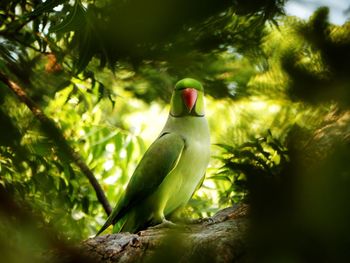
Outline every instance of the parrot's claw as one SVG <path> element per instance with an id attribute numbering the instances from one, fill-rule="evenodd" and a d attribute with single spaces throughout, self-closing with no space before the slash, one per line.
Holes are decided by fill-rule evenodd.
<path id="1" fill-rule="evenodd" d="M 160 224 L 153 226 L 149 227 L 150 229 L 154 229 L 169 228 L 175 228 L 179 227 L 179 225 L 172 222 L 168 220 L 164 219 L 163 220 Z"/>
<path id="2" fill-rule="evenodd" d="M 146 232 L 146 230 L 158 230 L 166 228 L 164 229 L 180 229 L 184 228 L 189 230 L 190 231 L 191 229 L 185 225 L 179 224 L 174 223 L 168 220 L 164 219 L 162 222 L 156 225 L 152 226 L 150 226 L 145 230 L 139 231 L 138 234 L 139 235 L 141 236 L 145 234 Z"/>
<path id="3" fill-rule="evenodd" d="M 192 221 L 191 220 L 191 224 L 199 224 L 210 225 L 215 223 L 215 220 L 213 218 L 209 217 L 207 218 L 202 218 L 196 219 Z"/>

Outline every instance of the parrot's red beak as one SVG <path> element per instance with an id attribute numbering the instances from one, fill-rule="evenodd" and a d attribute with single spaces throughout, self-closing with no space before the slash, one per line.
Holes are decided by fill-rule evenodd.
<path id="1" fill-rule="evenodd" d="M 182 97 L 189 112 L 191 112 L 194 106 L 197 99 L 197 90 L 192 88 L 187 88 L 183 90 L 182 91 Z"/>

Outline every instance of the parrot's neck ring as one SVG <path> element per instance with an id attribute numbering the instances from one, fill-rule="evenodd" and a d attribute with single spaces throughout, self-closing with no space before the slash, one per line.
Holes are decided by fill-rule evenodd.
<path id="1" fill-rule="evenodd" d="M 191 111 L 191 114 L 185 115 L 173 115 L 170 111 L 169 115 L 175 118 L 185 117 L 185 116 L 200 117 L 205 117 L 205 114 L 200 114 L 192 113 Z"/>

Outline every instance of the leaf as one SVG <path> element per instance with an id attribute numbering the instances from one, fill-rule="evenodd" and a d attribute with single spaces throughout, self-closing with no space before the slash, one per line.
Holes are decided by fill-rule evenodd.
<path id="1" fill-rule="evenodd" d="M 143 137 L 137 136 L 136 137 L 141 154 L 142 153 L 146 151 L 146 146 L 144 140 L 141 138 Z"/>
<path id="2" fill-rule="evenodd" d="M 76 74 L 80 73 L 84 70 L 91 60 L 95 52 L 94 51 L 94 47 L 92 34 L 89 30 L 85 28 L 81 34 L 82 36 L 77 36 L 75 37 L 80 38 L 78 41 L 80 44 L 78 48 L 79 52 L 79 57 L 77 61 L 74 66 Z"/>
<path id="3" fill-rule="evenodd" d="M 112 96 L 112 94 L 108 94 L 108 98 L 112 105 L 112 108 L 116 107 L 115 106 L 115 100 Z"/>
<path id="4" fill-rule="evenodd" d="M 105 91 L 105 86 L 101 83 L 99 83 L 98 88 L 98 102 L 100 102 L 100 100 L 104 97 Z"/>
<path id="5" fill-rule="evenodd" d="M 106 136 L 103 135 L 103 138 L 99 140 L 98 141 L 91 144 L 91 146 L 95 146 L 101 144 L 106 143 L 113 138 L 114 138 L 119 135 L 120 131 L 119 133 L 119 130 L 115 130 L 117 131 L 112 132 Z"/>
<path id="6" fill-rule="evenodd" d="M 215 175 L 210 177 L 209 177 L 206 179 L 219 180 L 230 181 L 231 183 L 231 178 L 229 176 L 219 175 Z"/>
<path id="7" fill-rule="evenodd" d="M 50 155 L 51 151 L 50 146 L 52 145 L 42 142 L 38 142 L 33 144 L 32 143 L 31 148 L 34 150 L 35 154 L 42 156 L 46 156 L 46 157 Z"/>
<path id="8" fill-rule="evenodd" d="M 27 16 L 31 18 L 31 17 L 38 16 L 45 12 L 49 12 L 52 11 L 53 8 L 61 4 L 63 4 L 68 1 L 66 0 L 48 0 L 38 5 L 38 6 L 35 10 L 27 15 Z"/>
<path id="9" fill-rule="evenodd" d="M 67 187 L 66 181 L 62 178 L 60 176 L 59 181 L 59 183 L 57 189 L 60 191 L 65 191 Z"/>
<path id="10" fill-rule="evenodd" d="M 57 85 L 56 88 L 56 92 L 61 90 L 67 87 L 72 84 L 72 83 L 71 79 L 68 79 L 64 80 Z"/>
<path id="11" fill-rule="evenodd" d="M 266 160 L 263 159 L 259 157 L 255 154 L 251 152 L 247 151 L 243 151 L 241 152 L 241 156 L 243 156 L 247 157 L 251 160 L 253 160 L 260 164 L 265 170 L 270 171 L 270 169 L 268 165 L 267 164 Z"/>
<path id="12" fill-rule="evenodd" d="M 79 29 L 84 25 L 85 17 L 85 8 L 84 8 L 79 0 L 77 0 L 74 5 L 71 9 L 69 13 L 59 24 L 51 26 L 50 28 L 50 32 L 57 32 L 55 33 L 64 32 L 75 31 Z"/>
<path id="13" fill-rule="evenodd" d="M 114 136 L 114 140 L 115 148 L 118 152 L 119 151 L 122 149 L 123 141 L 123 134 L 119 132 Z"/>
<path id="14" fill-rule="evenodd" d="M 231 153 L 235 151 L 235 148 L 232 146 L 226 144 L 222 144 L 218 143 L 220 144 L 213 144 L 224 149 L 229 152 L 231 152 Z"/>
<path id="15" fill-rule="evenodd" d="M 78 88 L 76 84 L 75 83 L 71 83 L 72 85 L 72 89 L 67 96 L 67 97 L 64 103 L 66 104 L 72 97 L 72 95 L 74 95 L 78 93 Z"/>
<path id="16" fill-rule="evenodd" d="M 132 138 L 131 137 L 130 141 L 126 147 L 127 155 L 127 162 L 129 163 L 131 159 L 134 149 L 134 142 Z"/>
<path id="17" fill-rule="evenodd" d="M 90 202 L 89 198 L 85 196 L 85 198 L 84 196 L 81 202 L 82 204 L 82 209 L 85 214 L 88 214 L 89 212 L 89 208 Z"/>
<path id="18" fill-rule="evenodd" d="M 76 174 L 74 170 L 71 165 L 68 165 L 68 167 L 69 175 L 68 180 L 74 180 L 76 178 Z"/>
<path id="19" fill-rule="evenodd" d="M 278 141 L 274 140 L 274 141 L 269 142 L 269 144 L 278 154 L 283 155 L 287 155 L 288 153 L 288 152 Z"/>

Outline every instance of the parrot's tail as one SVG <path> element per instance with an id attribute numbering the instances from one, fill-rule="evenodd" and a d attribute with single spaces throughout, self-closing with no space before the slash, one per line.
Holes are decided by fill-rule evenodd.
<path id="1" fill-rule="evenodd" d="M 117 221 L 114 225 L 112 233 L 126 232 L 135 233 L 139 231 L 140 230 L 145 229 L 148 225 L 148 221 L 143 220 L 146 216 L 141 213 L 138 210 L 134 209 L 128 213 Z M 101 228 L 97 233 L 96 236 L 100 234 L 110 226 L 113 222 L 114 215 L 111 214 L 104 225 Z"/>
<path id="2" fill-rule="evenodd" d="M 126 216 L 124 217 L 117 222 L 113 227 L 113 233 L 116 233 L 123 232 L 122 229 L 126 221 L 126 217 L 128 216 Z"/>
<path id="3" fill-rule="evenodd" d="M 120 225 L 119 226 L 115 225 L 113 231 L 114 233 L 121 232 L 126 232 L 135 233 L 141 230 L 146 228 L 148 224 L 144 220 L 145 217 L 139 214 L 137 210 L 133 210 L 124 217 Z"/>
<path id="4" fill-rule="evenodd" d="M 111 224 L 110 220 L 107 220 L 106 222 L 97 233 L 95 236 L 96 237 L 101 234 L 104 230 L 108 228 Z"/>

